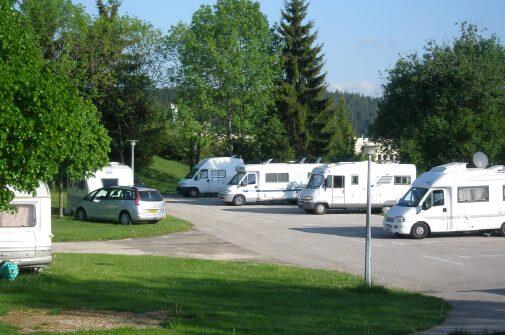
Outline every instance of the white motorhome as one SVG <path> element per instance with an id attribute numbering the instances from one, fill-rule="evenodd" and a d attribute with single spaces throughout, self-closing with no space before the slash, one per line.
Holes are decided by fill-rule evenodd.
<path id="1" fill-rule="evenodd" d="M 46 184 L 41 182 L 37 188 L 35 196 L 28 194 L 15 191 L 15 199 L 10 204 L 17 210 L 14 212 L 0 212 L 0 261 L 9 260 L 17 264 L 21 268 L 38 268 L 46 266 L 50 264 L 52 260 L 51 251 L 51 201 L 49 189 Z"/>
<path id="2" fill-rule="evenodd" d="M 498 230 L 501 234 L 505 236 L 505 169 L 502 165 L 489 168 L 467 168 L 467 163 L 450 163 L 435 167 L 415 180 L 411 188 L 394 207 L 389 210 L 383 220 L 383 227 L 386 231 L 397 234 L 408 235 L 416 239 L 427 237 L 430 233 L 479 230 L 486 231 Z"/>
<path id="3" fill-rule="evenodd" d="M 201 160 L 190 172 L 186 177 L 178 181 L 177 186 L 177 192 L 184 195 L 184 196 L 195 197 L 201 194 L 217 194 L 224 188 L 235 174 L 235 167 L 245 164 L 241 158 L 231 157 L 214 157 Z"/>
<path id="4" fill-rule="evenodd" d="M 284 200 L 296 203 L 299 193 L 307 182 L 313 169 L 321 164 L 291 163 L 268 163 L 259 164 L 249 164 L 236 167 L 236 174 L 231 180 L 226 188 L 219 194 L 219 198 L 224 202 L 239 206 L 248 203 L 262 201 L 267 201 Z"/>
<path id="5" fill-rule="evenodd" d="M 302 191 L 299 197 L 298 206 L 307 212 L 320 215 L 325 213 L 330 209 L 365 209 L 367 204 L 367 183 L 368 161 L 360 162 L 344 162 L 329 164 L 314 168 L 307 186 Z M 411 164 L 387 163 L 380 164 L 371 162 L 371 196 L 372 208 L 386 211 L 397 202 L 400 197 L 409 189 L 412 181 L 416 176 L 416 166 Z"/>
<path id="6" fill-rule="evenodd" d="M 91 176 L 76 182 L 69 181 L 67 184 L 67 202 L 68 210 L 72 215 L 75 211 L 76 207 L 80 200 L 93 191 L 103 187 L 118 186 L 131 186 L 134 184 L 133 173 L 130 167 L 116 162 L 110 162 L 108 165 Z"/>

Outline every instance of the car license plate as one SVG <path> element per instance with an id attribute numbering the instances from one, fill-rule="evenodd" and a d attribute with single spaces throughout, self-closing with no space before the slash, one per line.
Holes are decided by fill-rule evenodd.
<path id="1" fill-rule="evenodd" d="M 149 208 L 148 213 L 153 214 L 157 213 L 157 209 L 150 209 Z"/>

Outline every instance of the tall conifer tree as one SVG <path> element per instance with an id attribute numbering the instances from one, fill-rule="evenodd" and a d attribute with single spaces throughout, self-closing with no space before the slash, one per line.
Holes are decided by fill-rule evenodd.
<path id="1" fill-rule="evenodd" d="M 325 96 L 326 88 L 325 75 L 322 71 L 324 64 L 323 56 L 321 52 L 323 46 L 315 44 L 318 32 L 310 32 L 313 28 L 313 21 L 304 22 L 306 17 L 308 4 L 303 0 L 287 0 L 284 5 L 279 32 L 283 41 L 282 58 L 284 71 L 282 81 L 279 85 L 277 100 L 277 107 L 280 118 L 283 122 L 295 153 L 299 156 L 306 154 L 313 157 L 318 156 L 326 156 L 329 152 L 338 127 L 328 126 L 328 122 L 333 122 L 336 115 L 329 96 Z"/>

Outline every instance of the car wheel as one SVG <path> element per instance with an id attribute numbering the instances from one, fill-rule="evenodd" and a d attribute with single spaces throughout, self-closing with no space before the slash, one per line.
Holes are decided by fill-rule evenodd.
<path id="1" fill-rule="evenodd" d="M 188 196 L 192 198 L 196 198 L 198 196 L 199 192 L 200 191 L 196 188 L 191 188 L 188 192 Z"/>
<path id="2" fill-rule="evenodd" d="M 132 220 L 130 214 L 128 212 L 124 211 L 120 213 L 119 218 L 119 223 L 123 225 L 130 225 L 132 224 Z"/>
<path id="3" fill-rule="evenodd" d="M 385 206 L 381 208 L 381 211 L 384 216 L 391 208 L 390 206 L 389 206 Z"/>
<path id="4" fill-rule="evenodd" d="M 499 230 L 499 233 L 500 235 L 505 237 L 505 224 L 504 222 Z"/>
<path id="5" fill-rule="evenodd" d="M 76 219 L 82 221 L 86 221 L 87 219 L 87 215 L 84 209 L 82 208 L 78 208 L 76 212 Z"/>
<path id="6" fill-rule="evenodd" d="M 410 236 L 414 239 L 422 239 L 428 236 L 429 234 L 429 228 L 426 224 L 422 222 L 418 222 L 413 225 L 411 229 Z"/>
<path id="7" fill-rule="evenodd" d="M 242 206 L 245 202 L 245 197 L 241 195 L 236 195 L 233 199 L 233 205 L 238 206 Z"/>
<path id="8" fill-rule="evenodd" d="M 327 206 L 325 204 L 319 203 L 314 206 L 314 211 L 313 209 L 314 214 L 318 215 L 322 215 L 326 213 L 327 211 Z"/>

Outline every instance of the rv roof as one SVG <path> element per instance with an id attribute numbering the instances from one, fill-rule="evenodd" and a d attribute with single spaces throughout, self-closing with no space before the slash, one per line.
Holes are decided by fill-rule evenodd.
<path id="1" fill-rule="evenodd" d="M 494 166 L 486 169 L 482 168 L 468 168 L 466 163 L 448 163 L 434 168 L 418 177 L 414 183 L 414 186 L 425 187 L 444 187 L 456 184 L 462 184 L 470 182 L 480 182 L 498 180 L 505 181 L 505 171 L 503 166 Z"/>

